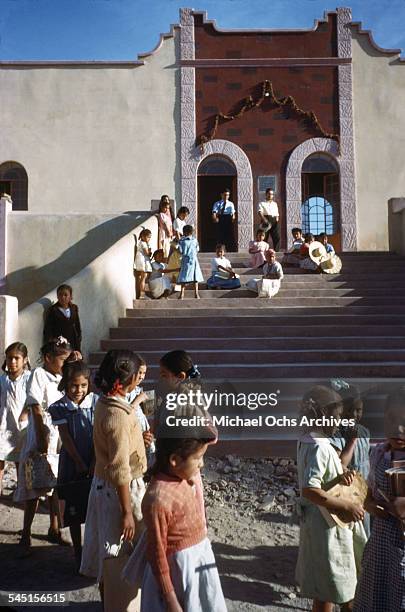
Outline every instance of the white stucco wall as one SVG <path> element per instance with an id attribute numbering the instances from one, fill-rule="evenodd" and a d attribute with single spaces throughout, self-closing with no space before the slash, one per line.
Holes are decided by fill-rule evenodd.
<path id="1" fill-rule="evenodd" d="M 32 212 L 108 212 L 150 209 L 150 201 L 165 192 L 178 199 L 176 155 L 178 118 L 178 105 L 176 101 L 176 83 L 178 72 L 174 38 L 167 38 L 155 53 L 145 58 L 145 65 L 133 66 L 96 66 L 86 65 L 41 67 L 29 66 L 0 66 L 1 111 L 0 116 L 0 162 L 17 161 L 25 167 L 28 175 L 28 207 Z"/>
<path id="2" fill-rule="evenodd" d="M 71 277 L 94 260 L 121 238 L 137 228 L 150 217 L 150 212 L 135 212 L 124 214 L 52 214 L 13 211 L 7 215 L 7 268 L 5 292 L 18 298 L 20 310 L 63 282 L 66 278 Z"/>
<path id="3" fill-rule="evenodd" d="M 83 354 L 86 359 L 91 351 L 100 350 L 100 340 L 108 337 L 109 328 L 117 326 L 119 317 L 125 316 L 126 307 L 131 309 L 135 295 L 135 282 L 133 270 L 134 234 L 138 236 L 143 227 L 149 228 L 152 232 L 151 248 L 156 248 L 157 240 L 157 220 L 154 216 L 147 219 L 144 224 L 123 237 L 78 273 L 71 277 L 67 277 L 62 280 L 74 288 L 74 302 L 78 305 L 83 335 L 82 348 Z M 36 301 L 20 311 L 18 319 L 18 338 L 9 338 L 10 342 L 18 339 L 27 345 L 32 364 L 36 361 L 42 342 L 44 312 L 56 299 L 56 287 Z M 0 325 L 1 321 L 2 304 L 0 301 Z"/>
<path id="4" fill-rule="evenodd" d="M 361 35 L 353 31 L 353 71 L 355 146 L 358 224 L 358 250 L 387 250 L 389 245 L 388 232 L 388 199 L 405 196 L 405 63 L 399 64 L 395 61 L 395 57 L 382 54 L 369 43 L 366 35 Z"/>

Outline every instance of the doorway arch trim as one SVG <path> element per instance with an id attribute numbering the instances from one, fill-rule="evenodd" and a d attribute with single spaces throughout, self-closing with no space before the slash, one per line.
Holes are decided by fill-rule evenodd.
<path id="1" fill-rule="evenodd" d="M 334 139 L 320 138 L 313 138 L 305 141 L 296 147 L 291 154 L 287 164 L 286 175 L 286 202 L 287 238 L 289 242 L 292 228 L 296 226 L 301 226 L 302 222 L 301 206 L 302 202 L 302 166 L 305 159 L 316 152 L 322 152 L 331 156 L 337 162 L 339 169 L 340 193 L 340 219 L 343 251 L 350 251 L 357 250 L 357 236 L 356 203 L 354 193 L 354 177 L 351 171 L 351 165 L 340 155 L 338 143 Z"/>
<path id="2" fill-rule="evenodd" d="M 233 163 L 236 169 L 237 177 L 237 190 L 238 194 L 237 205 L 238 243 L 238 250 L 247 249 L 249 242 L 253 236 L 253 186 L 251 166 L 246 153 L 236 144 L 226 140 L 214 139 L 206 144 L 203 153 L 196 146 L 187 160 L 183 161 L 182 204 L 190 209 L 190 222 L 198 223 L 197 198 L 197 182 L 198 168 L 202 161 L 212 155 L 220 155 Z"/>

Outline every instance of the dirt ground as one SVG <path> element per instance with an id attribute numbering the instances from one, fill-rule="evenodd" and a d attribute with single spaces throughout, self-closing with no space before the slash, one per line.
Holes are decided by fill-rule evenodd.
<path id="1" fill-rule="evenodd" d="M 292 460 L 249 460 L 230 457 L 218 459 L 209 458 L 203 473 L 209 531 L 229 612 L 282 612 L 310 609 L 309 601 L 301 599 L 293 578 L 298 548 L 299 529 L 293 517 L 295 467 Z M 22 508 L 15 505 L 10 498 L 3 498 L 1 502 L 0 521 L 1 591 L 50 591 L 67 592 L 70 610 L 89 612 L 101 612 L 98 590 L 94 582 L 75 574 L 72 549 L 49 544 L 46 539 L 48 517 L 44 506 L 36 517 L 33 528 L 33 548 L 31 557 L 22 558 L 18 546 L 19 534 L 22 524 Z M 9 469 L 6 475 L 7 494 L 15 484 L 14 472 Z M 31 609 L 47 611 L 50 607 L 36 606 L 35 608 L 17 607 L 19 611 Z"/>

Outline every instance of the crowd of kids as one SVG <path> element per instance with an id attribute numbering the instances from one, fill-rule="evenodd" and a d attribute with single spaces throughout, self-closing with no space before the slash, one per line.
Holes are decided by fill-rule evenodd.
<path id="1" fill-rule="evenodd" d="M 89 369 L 63 336 L 47 341 L 41 350 L 41 365 L 31 370 L 25 345 L 18 341 L 7 347 L 1 380 L 1 469 L 7 460 L 16 463 L 19 477 L 14 501 L 24 502 L 24 517 L 20 543 L 23 554 L 32 554 L 31 529 L 40 499 L 48 498 L 50 521 L 48 539 L 55 544 L 68 545 L 61 528 L 69 526 L 77 572 L 98 579 L 102 596 L 111 588 L 107 562 L 119 559 L 123 568 L 122 589 L 140 587 L 140 610 L 162 611 L 227 610 L 207 533 L 202 482 L 200 472 L 208 445 L 217 442 L 217 432 L 212 425 L 172 430 L 164 423 L 166 395 L 174 391 L 186 393 L 201 386 L 201 375 L 188 352 L 173 350 L 160 359 L 160 377 L 156 392 L 160 400 L 151 423 L 141 408 L 147 397 L 141 386 L 148 368 L 140 356 L 128 350 L 108 351 L 92 382 Z M 370 450 L 370 433 L 361 423 L 363 402 L 357 387 L 336 378 L 328 386 L 316 385 L 302 397 L 302 415 L 317 419 L 342 416 L 356 421 L 353 427 L 308 426 L 299 439 L 297 452 L 300 495 L 297 506 L 300 524 L 300 540 L 296 574 L 302 596 L 312 599 L 315 612 L 332 612 L 335 605 L 356 612 L 403 612 L 405 601 L 405 497 L 396 497 L 386 471 L 397 461 L 405 461 L 405 387 L 401 387 L 388 397 L 385 416 L 386 440 Z M 368 481 L 368 492 L 364 504 L 329 495 L 329 483 L 352 484 L 355 471 Z M 340 514 L 346 525 L 329 525 L 321 509 Z M 176 417 L 195 416 L 201 408 L 194 406 L 177 407 Z M 85 523 L 83 543 L 81 527 Z"/>
<path id="2" fill-rule="evenodd" d="M 194 234 L 194 228 L 186 222 L 190 212 L 187 207 L 181 207 L 174 218 L 169 196 L 163 195 L 160 200 L 158 216 L 158 249 L 152 253 L 150 245 L 152 234 L 150 230 L 144 228 L 139 235 L 135 260 L 135 271 L 137 280 L 139 298 L 143 300 L 146 296 L 146 284 L 153 299 L 167 298 L 175 291 L 179 291 L 179 299 L 184 299 L 186 285 L 192 285 L 195 298 L 200 299 L 199 286 L 204 280 L 198 260 L 199 244 Z M 341 262 L 325 233 L 321 233 L 316 241 L 314 236 L 308 233 L 303 237 L 301 228 L 293 228 L 292 233 L 293 240 L 291 250 L 284 254 L 281 263 L 276 261 L 276 250 L 271 247 L 270 242 L 278 250 L 280 241 L 279 228 L 279 215 L 273 192 L 270 188 L 266 193 L 266 200 L 259 204 L 258 212 L 260 223 L 255 240 L 250 241 L 248 251 L 250 255 L 249 266 L 257 270 L 261 277 L 250 279 L 246 284 L 246 288 L 256 293 L 260 297 L 272 298 L 278 293 L 284 273 L 282 267 L 297 267 L 311 273 L 322 272 L 333 274 L 341 270 Z M 241 287 L 240 277 L 232 268 L 231 262 L 226 256 L 226 242 L 219 242 L 216 246 L 216 256 L 211 259 L 211 274 L 206 283 L 208 289 L 234 290 Z M 58 317 L 64 316 L 58 311 Z M 219 215 L 221 219 L 227 215 Z M 229 195 L 229 189 L 224 192 Z M 60 306 L 55 309 L 60 312 Z"/>
<path id="3" fill-rule="evenodd" d="M 25 504 L 20 544 L 22 555 L 32 555 L 31 530 L 41 498 L 48 501 L 50 521 L 48 539 L 55 544 L 68 545 L 62 527 L 69 527 L 76 570 L 98 580 L 102 597 L 118 587 L 111 584 L 111 562 L 121 561 L 122 576 L 119 590 L 136 589 L 141 611 L 227 610 L 207 533 L 201 470 L 208 445 L 216 443 L 217 433 L 209 418 L 206 426 L 168 428 L 165 420 L 166 394 L 201 389 L 201 376 L 190 355 L 181 349 L 169 352 L 160 359 L 160 379 L 155 391 L 159 401 L 150 423 L 142 408 L 149 395 L 141 388 L 148 369 L 143 358 L 129 350 L 108 351 L 93 380 L 79 350 L 64 337 L 48 338 L 40 350 L 40 365 L 31 370 L 26 346 L 18 341 L 6 348 L 0 387 L 0 479 L 7 460 L 15 463 L 19 474 L 14 500 Z M 304 394 L 301 413 L 309 418 L 344 416 L 355 420 L 355 427 L 309 426 L 299 438 L 297 454 L 300 495 L 297 506 L 300 523 L 300 541 L 296 575 L 302 595 L 313 600 L 313 611 L 332 612 L 335 605 L 356 612 L 403 612 L 405 604 L 405 497 L 396 497 L 386 473 L 395 461 L 405 461 L 405 387 L 389 395 L 385 412 L 386 441 L 370 450 L 370 433 L 361 423 L 363 403 L 360 391 L 347 382 L 336 378 L 327 386 L 317 385 Z M 330 483 L 352 484 L 355 471 L 368 481 L 368 494 L 363 504 L 328 494 Z M 264 276 L 273 281 L 280 281 L 273 251 L 266 248 Z M 187 405 L 176 408 L 175 415 L 184 418 L 207 413 L 203 408 Z M 219 248 L 214 272 L 233 270 Z M 345 528 L 325 521 L 324 510 L 336 513 L 346 521 Z M 72 292 L 68 287 L 70 300 L 66 306 L 73 313 Z M 193 257 L 185 247 L 182 256 Z M 85 525 L 83 543 L 81 527 Z"/>

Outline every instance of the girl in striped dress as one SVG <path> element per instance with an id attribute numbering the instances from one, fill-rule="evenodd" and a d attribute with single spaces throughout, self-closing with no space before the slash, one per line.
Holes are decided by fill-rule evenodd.
<path id="1" fill-rule="evenodd" d="M 362 569 L 357 588 L 353 612 L 403 612 L 405 608 L 405 497 L 394 497 L 394 491 L 386 470 L 391 468 L 393 460 L 405 460 L 405 387 L 403 386 L 388 397 L 385 415 L 385 430 L 386 440 L 374 448 L 370 460 L 369 488 L 365 506 L 368 512 L 374 516 L 370 538 L 365 549 L 362 562 Z"/>

